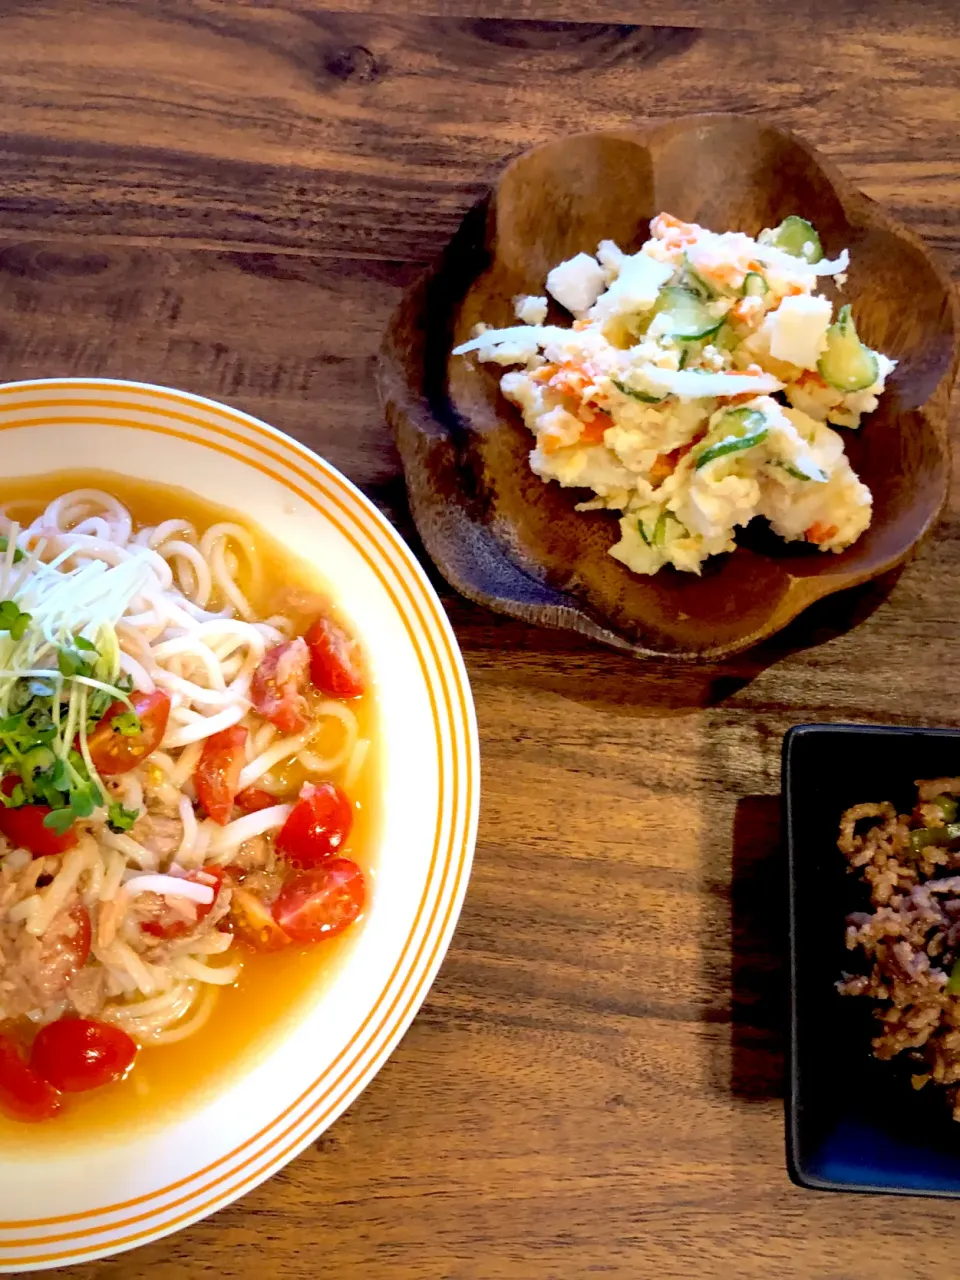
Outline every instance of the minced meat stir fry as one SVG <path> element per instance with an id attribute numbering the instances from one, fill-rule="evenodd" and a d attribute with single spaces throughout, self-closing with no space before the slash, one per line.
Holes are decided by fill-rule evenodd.
<path id="1" fill-rule="evenodd" d="M 946 1088 L 955 1119 L 960 1121 L 960 822 L 958 818 L 959 776 L 917 781 L 918 802 L 910 815 L 898 814 L 891 802 L 856 804 L 841 817 L 838 847 L 869 887 L 872 910 L 849 915 L 845 942 L 849 951 L 861 950 L 870 962 L 869 972 L 845 977 L 837 984 L 841 994 L 867 996 L 878 1002 L 876 1016 L 882 1027 L 872 1042 L 875 1057 L 886 1060 L 906 1051 L 917 1065 L 911 1080 L 917 1090 L 931 1082 Z"/>

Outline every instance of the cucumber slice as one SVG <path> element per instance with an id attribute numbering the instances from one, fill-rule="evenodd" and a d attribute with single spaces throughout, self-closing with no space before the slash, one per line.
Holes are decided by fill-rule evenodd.
<path id="1" fill-rule="evenodd" d="M 815 482 L 822 483 L 826 481 L 827 477 L 821 470 L 817 476 L 811 475 L 789 463 L 778 461 L 773 464 L 794 478 L 803 481 Z"/>
<path id="2" fill-rule="evenodd" d="M 750 271 L 744 278 L 742 289 L 742 296 L 747 297 L 763 297 L 768 291 L 768 286 L 766 280 L 760 273 Z"/>
<path id="3" fill-rule="evenodd" d="M 777 228 L 762 232 L 757 243 L 769 245 L 812 264 L 820 261 L 824 257 L 818 233 L 809 221 L 796 215 L 789 215 Z"/>
<path id="4" fill-rule="evenodd" d="M 690 262 L 689 256 L 684 254 L 684 279 L 688 287 L 706 301 L 714 300 L 718 295 L 718 290 L 707 281 L 703 276 L 699 274 Z"/>
<path id="5" fill-rule="evenodd" d="M 669 509 L 663 508 L 660 513 L 654 527 L 652 539 L 652 545 L 658 547 L 663 547 L 665 542 L 667 521 L 671 520 L 683 527 L 677 516 Z"/>
<path id="6" fill-rule="evenodd" d="M 818 370 L 823 378 L 836 389 L 847 393 L 863 390 L 874 384 L 879 376 L 879 364 L 875 353 L 861 342 L 857 333 L 850 306 L 846 304 L 840 309 L 836 322 L 826 331 L 827 349 L 818 362 Z"/>
<path id="7" fill-rule="evenodd" d="M 743 339 L 738 335 L 733 327 L 729 323 L 724 323 L 721 327 L 713 343 L 717 349 L 723 351 L 733 351 L 739 346 Z"/>
<path id="8" fill-rule="evenodd" d="M 659 396 L 651 394 L 629 387 L 616 379 L 611 378 L 611 381 L 618 391 L 627 396 L 645 404 L 658 404 L 663 402 L 667 397 L 667 393 Z"/>
<path id="9" fill-rule="evenodd" d="M 718 421 L 711 434 L 721 437 L 716 443 L 705 448 L 696 458 L 694 469 L 698 470 L 717 459 L 733 453 L 748 450 L 760 444 L 767 438 L 768 432 L 764 415 L 756 410 L 743 408 L 729 411 Z"/>
<path id="10" fill-rule="evenodd" d="M 691 290 L 676 286 L 662 287 L 654 312 L 655 315 L 665 314 L 669 317 L 670 327 L 664 335 L 684 341 L 698 340 L 718 332 L 724 318 L 713 316 L 703 299 Z"/>

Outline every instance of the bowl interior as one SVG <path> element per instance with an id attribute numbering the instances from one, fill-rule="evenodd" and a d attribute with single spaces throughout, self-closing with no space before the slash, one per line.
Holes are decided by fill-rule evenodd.
<path id="1" fill-rule="evenodd" d="M 248 417 L 194 396 L 133 384 L 67 380 L 0 387 L 0 429 L 7 475 L 23 476 L 60 470 L 97 468 L 187 488 L 267 529 L 327 582 L 367 648 L 379 707 L 381 814 L 371 907 L 357 938 L 331 982 L 319 984 L 254 1055 L 179 1113 L 145 1116 L 142 1129 L 102 1135 L 66 1149 L 3 1148 L 4 1219 L 43 1219 L 54 1205 L 60 1214 L 77 1214 L 106 1252 L 122 1246 L 125 1217 L 107 1212 L 117 1202 L 141 1201 L 140 1218 L 155 1235 L 211 1210 L 274 1171 L 335 1118 L 376 1072 L 418 1008 L 449 940 L 466 884 L 476 816 L 476 737 L 470 700 L 458 651 L 438 601 L 406 547 L 367 501 L 334 470 L 289 439 Z M 171 1184 L 186 1187 L 179 1211 L 169 1209 Z M 0 1222 L 0 1266 L 10 1244 Z"/>
<path id="2" fill-rule="evenodd" d="M 517 159 L 504 173 L 486 217 L 469 218 L 430 287 L 422 346 L 397 357 L 455 449 L 460 498 L 515 570 L 576 607 L 587 619 L 645 650 L 691 656 L 735 650 L 781 625 L 812 599 L 884 571 L 903 558 L 933 522 L 945 498 L 949 469 L 944 417 L 926 403 L 954 360 L 953 310 L 944 280 L 917 242 L 896 230 L 861 196 L 844 186 L 844 199 L 810 150 L 785 133 L 749 120 L 719 118 L 683 123 L 640 134 L 592 134 L 547 144 Z M 550 266 L 609 237 L 634 250 L 647 237 L 650 217 L 662 209 L 720 230 L 738 228 L 754 233 L 798 210 L 818 225 L 828 256 L 850 247 L 852 264 L 842 298 L 851 300 L 863 336 L 899 361 L 879 409 L 857 433 L 842 431 L 853 464 L 874 493 L 874 522 L 859 542 L 838 557 L 802 544 L 788 545 L 758 527 L 739 532 L 737 553 L 709 561 L 700 579 L 667 568 L 650 579 L 633 574 L 606 553 L 618 535 L 613 515 L 573 510 L 585 493 L 542 483 L 526 465 L 531 439 L 515 409 L 499 393 L 499 368 L 447 354 L 452 344 L 470 337 L 477 322 L 514 324 L 510 299 L 519 292 L 541 293 Z M 570 319 L 551 303 L 551 319 L 566 324 Z M 476 595 L 497 606 L 497 598 L 477 585 Z M 501 605 L 513 593 L 505 570 Z"/>
<path id="3" fill-rule="evenodd" d="M 835 846 L 842 810 L 861 801 L 892 800 L 902 813 L 914 807 L 916 778 L 949 775 L 960 769 L 960 731 L 811 725 L 792 729 L 785 743 L 783 789 L 788 849 L 792 922 L 792 978 L 791 1073 L 787 1125 L 790 1174 L 804 1185 L 827 1189 L 900 1191 L 960 1195 L 960 1124 L 952 1120 L 944 1094 L 930 1086 L 918 1092 L 911 1087 L 911 1066 L 905 1059 L 880 1062 L 872 1056 L 873 1001 L 838 995 L 835 984 L 843 972 L 858 972 L 857 959 L 844 947 L 845 919 L 850 911 L 869 909 L 869 897 L 859 879 L 847 874 L 845 860 Z"/>

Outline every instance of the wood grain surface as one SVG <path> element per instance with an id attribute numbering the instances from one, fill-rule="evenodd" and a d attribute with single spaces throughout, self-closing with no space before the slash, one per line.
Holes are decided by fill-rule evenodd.
<path id="1" fill-rule="evenodd" d="M 474 683 L 485 767 L 476 868 L 451 953 L 415 1025 L 372 1086 L 325 1136 L 277 1177 L 206 1222 L 132 1254 L 66 1271 L 78 1280 L 271 1276 L 483 1280 L 593 1276 L 894 1280 L 955 1275 L 960 1205 L 945 1201 L 813 1194 L 793 1187 L 783 1167 L 782 951 L 777 804 L 780 736 L 790 723 L 815 719 L 960 725 L 960 497 L 955 496 L 937 536 L 899 576 L 818 606 L 773 643 L 727 664 L 696 670 L 630 659 L 585 641 L 505 621 L 442 590 Z M 344 1 L 335 13 L 301 0 L 0 0 L 0 378 L 79 374 L 138 377 L 221 398 L 292 432 L 341 467 L 412 537 L 401 478 L 372 385 L 375 353 L 393 303 L 508 158 L 528 144 L 568 131 L 714 109 L 764 114 L 797 130 L 960 269 L 960 15 L 953 0 L 876 1 L 689 0 L 640 6 L 589 0 Z"/>

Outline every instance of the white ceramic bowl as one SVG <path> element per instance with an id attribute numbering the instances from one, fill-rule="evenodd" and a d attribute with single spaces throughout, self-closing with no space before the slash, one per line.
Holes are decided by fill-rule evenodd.
<path id="1" fill-rule="evenodd" d="M 54 1156 L 45 1142 L 42 1158 L 0 1149 L 0 1271 L 19 1271 L 85 1261 L 147 1242 L 195 1221 L 235 1199 L 282 1167 L 337 1118 L 382 1066 L 421 1004 L 449 943 L 466 889 L 476 831 L 479 767 L 474 711 L 461 656 L 438 599 L 406 545 L 372 505 L 332 467 L 289 438 L 252 417 L 196 396 L 143 384 L 61 378 L 0 386 L 0 453 L 4 473 L 10 477 L 92 467 L 179 486 L 242 513 L 321 571 L 365 642 L 378 692 L 382 746 L 383 809 L 373 902 L 359 936 L 333 982 L 317 990 L 255 1061 L 192 1110 L 144 1132 L 66 1147 Z"/>

